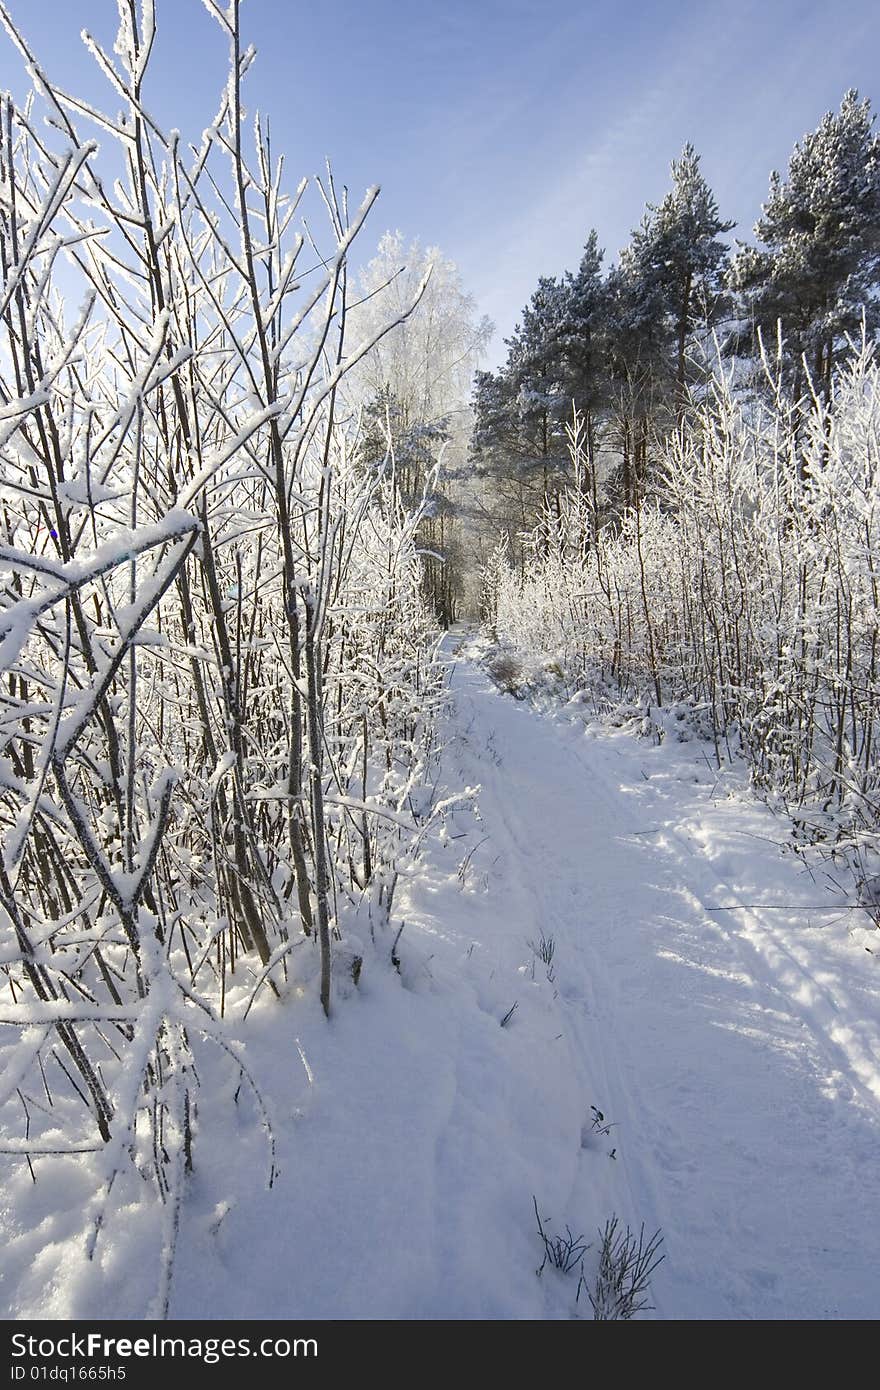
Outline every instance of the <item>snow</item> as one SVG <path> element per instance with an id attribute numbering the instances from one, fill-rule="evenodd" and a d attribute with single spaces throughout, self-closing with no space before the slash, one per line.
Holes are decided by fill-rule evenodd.
<path id="1" fill-rule="evenodd" d="M 754 799 L 735 770 L 717 774 L 698 741 L 657 743 L 589 721 L 582 706 L 544 715 L 502 693 L 464 652 L 454 667 L 440 798 L 479 785 L 478 812 L 467 802 L 454 807 L 445 836 L 426 839 L 421 864 L 398 894 L 395 918 L 371 940 L 362 920 L 337 958 L 336 1003 L 329 1024 L 319 1009 L 311 947 L 291 953 L 291 986 L 279 1002 L 264 989 L 243 1021 L 254 980 L 243 980 L 227 995 L 226 1042 L 241 1045 L 274 1127 L 277 1172 L 271 1189 L 264 1180 L 269 1157 L 259 1110 L 223 1047 L 202 1044 L 194 1174 L 188 1184 L 170 1296 L 171 1318 L 565 1319 L 592 1315 L 574 1275 L 543 1272 L 532 1197 L 549 1232 L 584 1235 L 586 1277 L 597 1266 L 597 1231 L 610 1217 L 663 1234 L 665 1259 L 652 1279 L 653 1317 L 667 1319 L 874 1318 L 880 1310 L 875 1276 L 880 1210 L 868 1197 L 880 1176 L 880 980 L 876 930 L 802 854 L 794 854 L 785 824 Z M 122 1212 L 108 1214 L 91 1264 L 84 1254 L 97 1156 L 35 1158 L 36 1186 L 20 1157 L 5 1157 L 0 1217 L 0 1316 L 145 1317 L 156 1307 L 162 1233 L 137 1176 L 129 1176 Z M 65 1005 L 27 1009 L 30 1028 L 45 1026 Z M 355 950 L 365 958 L 358 988 L 344 972 Z M 542 935 L 556 944 L 550 970 L 536 954 Z"/>

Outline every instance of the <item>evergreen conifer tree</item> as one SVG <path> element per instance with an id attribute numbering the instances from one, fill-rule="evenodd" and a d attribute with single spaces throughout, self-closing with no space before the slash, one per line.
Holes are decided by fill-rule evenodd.
<path id="1" fill-rule="evenodd" d="M 755 351 L 759 332 L 772 338 L 781 322 L 791 388 L 796 399 L 804 388 L 803 364 L 805 359 L 817 390 L 829 395 L 835 359 L 847 336 L 860 334 L 863 312 L 869 334 L 875 334 L 880 320 L 877 292 L 880 281 L 880 138 L 872 130 L 874 119 L 869 102 L 852 89 L 845 94 L 838 113 L 827 113 L 817 128 L 795 146 L 785 180 L 775 171 L 771 176 L 769 196 L 754 230 L 760 246 L 741 246 L 731 268 L 731 284 L 740 294 L 743 323 L 730 339 L 731 349 Z"/>

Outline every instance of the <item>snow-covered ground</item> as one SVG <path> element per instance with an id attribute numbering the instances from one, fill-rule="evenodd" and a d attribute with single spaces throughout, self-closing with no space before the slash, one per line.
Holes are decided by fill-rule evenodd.
<path id="1" fill-rule="evenodd" d="M 390 964 L 392 932 L 367 951 L 360 987 L 338 1002 L 329 1026 L 311 993 L 263 1003 L 238 1030 L 272 1115 L 278 1146 L 278 1178 L 267 1191 L 265 1144 L 253 1105 L 219 1056 L 204 1061 L 196 1168 L 184 1212 L 171 1301 L 172 1318 L 564 1318 L 593 1316 L 575 1275 L 535 1274 L 541 1258 L 532 1197 L 551 1235 L 569 1228 L 593 1244 L 583 1263 L 587 1279 L 595 1265 L 598 1227 L 609 1217 L 663 1233 L 665 1257 L 653 1279 L 654 1318 L 874 1318 L 880 1313 L 876 1275 L 880 1230 L 880 938 L 859 914 L 828 911 L 835 899 L 819 868 L 782 849 L 787 830 L 729 773 L 720 779 L 696 742 L 649 743 L 624 730 L 585 725 L 576 711 L 544 716 L 498 691 L 478 665 L 460 655 L 454 672 L 444 777 L 451 789 L 480 784 L 479 821 L 461 811 L 396 908 L 406 920 L 399 942 L 400 973 Z M 91 1267 L 82 1256 L 83 1209 L 71 1160 L 41 1160 L 35 1187 L 24 1165 L 10 1161 L 2 1213 L 3 1316 L 146 1316 L 155 1290 L 159 1224 L 146 1204 L 114 1219 Z M 555 946 L 550 972 L 537 953 L 542 936 Z"/>

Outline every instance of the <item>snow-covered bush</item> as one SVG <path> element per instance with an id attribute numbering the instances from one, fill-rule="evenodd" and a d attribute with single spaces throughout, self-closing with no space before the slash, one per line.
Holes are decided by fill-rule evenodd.
<path id="1" fill-rule="evenodd" d="M 869 344 L 854 347 L 827 400 L 817 397 L 810 412 L 787 403 L 780 388 L 766 407 L 741 399 L 721 372 L 688 426 L 667 445 L 659 498 L 625 514 L 620 523 L 595 530 L 593 501 L 576 479 L 531 537 L 524 574 L 497 562 L 486 576 L 487 606 L 498 642 L 538 676 L 549 660 L 559 665 L 567 692 L 588 691 L 600 707 L 622 702 L 688 712 L 714 740 L 719 759 L 736 748 L 746 751 L 759 787 L 784 799 L 806 835 L 849 847 L 863 877 L 869 875 L 876 847 L 876 808 L 880 787 L 880 727 L 878 567 L 880 544 L 880 368 Z"/>
<path id="2" fill-rule="evenodd" d="M 57 89 L 13 28 L 38 93 L 22 110 L 5 97 L 0 108 L 0 255 L 3 267 L 0 426 L 0 666 L 4 674 L 0 774 L 3 1063 L 0 1099 L 7 1154 L 100 1153 L 94 1169 L 102 1192 L 88 1212 L 94 1240 L 131 1164 L 153 1183 L 166 1211 L 165 1269 L 158 1307 L 165 1308 L 184 1176 L 193 1159 L 198 1039 L 214 1042 L 248 1079 L 247 1061 L 226 1038 L 221 1017 L 265 988 L 280 993 L 294 965 L 331 1005 L 331 940 L 359 913 L 374 931 L 390 914 L 395 887 L 436 815 L 426 780 L 442 678 L 434 629 L 422 598 L 416 515 L 404 511 L 388 467 L 362 458 L 357 422 L 340 423 L 336 394 L 346 371 L 371 350 L 389 323 L 354 342 L 347 336 L 346 258 L 376 194 L 352 211 L 329 175 L 314 188 L 329 220 L 330 245 L 321 249 L 294 228 L 307 183 L 288 196 L 260 117 L 246 134 L 240 88 L 254 53 L 241 49 L 237 7 L 207 6 L 229 40 L 229 71 L 217 113 L 196 149 L 151 119 L 143 98 L 155 31 L 153 4 L 120 5 L 120 31 L 112 55 L 89 42 L 121 115 L 105 115 Z"/>

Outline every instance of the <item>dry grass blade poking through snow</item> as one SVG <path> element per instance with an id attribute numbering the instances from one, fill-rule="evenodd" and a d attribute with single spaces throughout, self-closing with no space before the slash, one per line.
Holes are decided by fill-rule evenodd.
<path id="1" fill-rule="evenodd" d="M 628 1320 L 651 1306 L 648 1301 L 651 1275 L 666 1256 L 659 1253 L 663 1241 L 659 1230 L 646 1242 L 643 1225 L 637 1237 L 628 1226 L 621 1232 L 616 1215 L 609 1219 L 600 1235 L 601 1240 L 598 1270 L 591 1285 L 582 1274 L 578 1288 L 578 1299 L 584 1289 L 593 1310 L 594 1320 Z"/>
<path id="2" fill-rule="evenodd" d="M 536 1272 L 540 1276 L 548 1264 L 566 1274 L 576 1270 L 582 1271 L 583 1257 L 590 1248 L 581 1235 L 575 1236 L 567 1225 L 564 1235 L 553 1236 L 547 1232 L 539 1212 L 536 1199 L 533 1195 L 533 1202 L 539 1235 L 544 1251 L 544 1257 Z"/>

